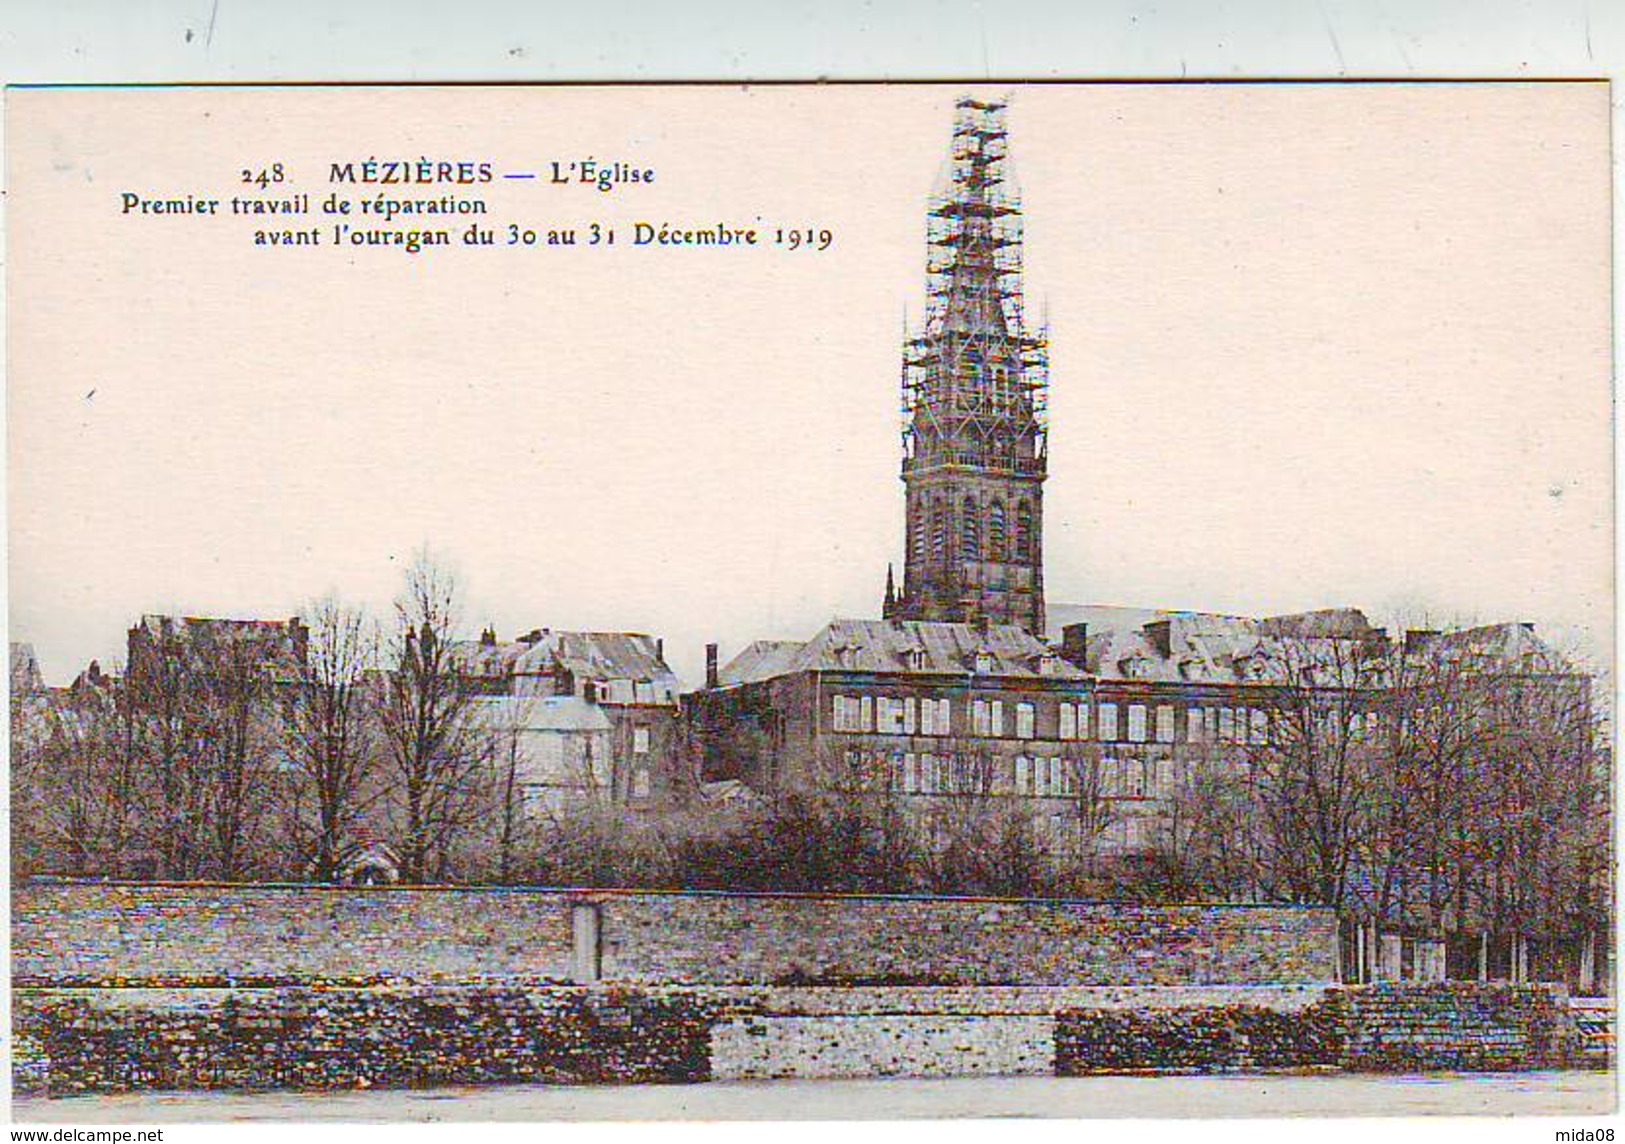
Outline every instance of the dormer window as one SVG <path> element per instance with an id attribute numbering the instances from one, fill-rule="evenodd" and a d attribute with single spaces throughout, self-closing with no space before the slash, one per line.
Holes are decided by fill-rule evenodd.
<path id="1" fill-rule="evenodd" d="M 992 653 L 984 650 L 975 653 L 973 662 L 975 672 L 979 674 L 991 674 L 995 667 L 995 659 Z"/>
<path id="2" fill-rule="evenodd" d="M 926 654 L 924 649 L 919 647 L 910 647 L 904 651 L 903 656 L 907 670 L 915 672 L 924 670 L 926 665 Z"/>
<path id="3" fill-rule="evenodd" d="M 1037 666 L 1039 674 L 1045 676 L 1050 676 L 1056 673 L 1059 658 L 1052 653 L 1047 652 L 1039 656 Z"/>
<path id="4" fill-rule="evenodd" d="M 1150 663 L 1145 657 L 1137 655 L 1123 659 L 1119 664 L 1119 667 L 1125 677 L 1132 679 L 1144 679 L 1150 674 Z"/>

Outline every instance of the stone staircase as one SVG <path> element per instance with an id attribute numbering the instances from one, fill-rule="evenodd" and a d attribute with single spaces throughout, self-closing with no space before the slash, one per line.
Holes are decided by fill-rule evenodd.
<path id="1" fill-rule="evenodd" d="M 1616 1049 L 1616 1020 L 1612 998 L 1579 998 L 1570 999 L 1570 1008 L 1581 1035 L 1580 1055 L 1582 1065 L 1600 1069 L 1608 1069 L 1614 1064 Z"/>

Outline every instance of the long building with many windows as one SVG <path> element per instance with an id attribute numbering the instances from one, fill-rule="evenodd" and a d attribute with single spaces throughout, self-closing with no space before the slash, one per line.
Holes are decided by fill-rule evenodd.
<path id="1" fill-rule="evenodd" d="M 1240 765 L 1250 748 L 1265 746 L 1282 717 L 1283 693 L 1294 690 L 1310 664 L 1349 664 L 1359 647 L 1380 645 L 1386 637 L 1354 609 L 1263 619 L 1096 607 L 1065 610 L 1090 616 L 1067 626 L 1057 644 L 1042 641 L 1019 626 L 895 620 L 836 620 L 807 642 L 764 642 L 751 645 L 718 671 L 705 689 L 684 698 L 701 780 L 742 782 L 757 790 L 857 788 L 885 793 L 918 815 L 945 799 L 983 797 L 1017 800 L 1054 844 L 1083 842 L 1106 853 L 1147 851 L 1167 827 L 1180 786 L 1204 765 Z M 1343 671 L 1321 683 L 1350 693 L 1353 734 L 1376 734 L 1374 694 Z"/>

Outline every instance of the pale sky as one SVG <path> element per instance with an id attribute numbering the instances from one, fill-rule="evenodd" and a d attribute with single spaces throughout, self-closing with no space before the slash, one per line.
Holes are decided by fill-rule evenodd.
<path id="1" fill-rule="evenodd" d="M 122 656 L 124 630 L 142 611 L 283 618 L 329 588 L 385 608 L 414 549 L 426 541 L 453 561 L 468 587 L 468 626 L 622 629 L 658 633 L 690 684 L 708 639 L 730 656 L 752 638 L 806 638 L 831 617 L 877 615 L 886 562 L 902 556 L 897 397 L 902 312 L 922 309 L 925 203 L 945 158 L 954 98 L 970 87 L 48 90 L 8 92 L 10 638 L 33 641 L 50 681 Z M 1027 219 L 1028 296 L 1052 320 L 1052 425 L 1045 570 L 1051 600 L 1264 613 L 1343 604 L 1443 619 L 1524 620 L 1606 651 L 1612 627 L 1608 102 L 1604 84 L 1053 86 L 1004 88 Z M 500 245 L 478 250 L 253 249 L 251 220 L 121 216 L 119 196 L 241 195 L 240 171 L 280 160 L 320 208 L 329 162 L 369 158 L 482 160 L 507 173 L 588 157 L 655 168 L 656 183 L 607 193 L 508 179 L 458 192 L 487 200 Z M 830 228 L 829 251 L 631 248 L 633 222 L 755 225 Z M 583 227 L 595 219 L 619 231 L 615 249 L 503 247 L 505 225 Z M 444 193 L 388 186 L 400 198 Z"/>

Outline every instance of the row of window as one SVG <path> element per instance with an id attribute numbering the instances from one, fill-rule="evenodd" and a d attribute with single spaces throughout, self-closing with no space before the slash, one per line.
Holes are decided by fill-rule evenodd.
<path id="1" fill-rule="evenodd" d="M 579 693 L 599 703 L 614 705 L 630 705 L 677 704 L 676 686 L 666 681 L 636 681 L 629 679 L 582 680 Z"/>
<path id="2" fill-rule="evenodd" d="M 833 699 L 831 728 L 836 732 L 875 733 L 932 736 L 945 736 L 951 734 L 951 705 L 948 699 L 926 699 L 835 695 Z"/>
<path id="3" fill-rule="evenodd" d="M 1099 832 L 1094 839 L 1094 845 L 1104 852 L 1128 852 L 1149 850 L 1154 846 L 1159 836 L 1157 820 L 1149 816 L 1126 814 L 1095 824 Z M 1081 821 L 1075 816 L 1064 812 L 1033 817 L 1033 822 L 1051 846 L 1069 846 L 1077 837 Z M 959 837 L 952 821 L 928 817 L 923 820 L 926 831 L 926 844 L 939 849 Z"/>
<path id="4" fill-rule="evenodd" d="M 1064 702 L 1057 704 L 1053 734 L 1041 727 L 1036 703 L 973 698 L 963 709 L 961 733 L 981 738 L 1084 740 L 1172 743 L 1176 741 L 1176 708 L 1170 705 Z M 955 734 L 951 700 L 837 695 L 832 698 L 832 728 L 835 732 L 943 736 Z M 1262 744 L 1270 741 L 1270 713 L 1252 707 L 1188 707 L 1184 724 L 1188 743 Z M 1354 733 L 1375 733 L 1378 715 L 1369 712 L 1353 720 Z"/>
<path id="5" fill-rule="evenodd" d="M 1173 763 L 1165 759 L 1110 758 L 1087 760 L 1052 757 L 1017 756 L 1007 768 L 994 760 L 950 754 L 902 752 L 877 760 L 887 768 L 889 788 L 907 794 L 963 794 L 970 795 L 1012 793 L 1034 797 L 1093 798 L 1149 798 L 1166 796 L 1174 786 Z M 861 752 L 849 752 L 847 762 L 856 771 L 871 763 Z"/>

